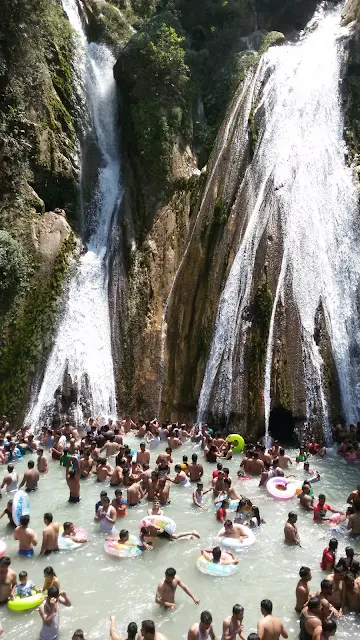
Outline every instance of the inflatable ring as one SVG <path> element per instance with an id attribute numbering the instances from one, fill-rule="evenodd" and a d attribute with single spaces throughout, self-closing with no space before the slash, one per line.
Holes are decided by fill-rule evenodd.
<path id="1" fill-rule="evenodd" d="M 138 545 L 142 544 L 139 539 L 139 538 L 131 534 L 130 534 L 127 542 L 123 544 L 119 542 L 119 538 L 109 538 L 105 540 L 104 547 L 105 551 L 110 555 L 122 558 L 132 558 L 140 556 L 142 552 Z"/>
<path id="2" fill-rule="evenodd" d="M 26 515 L 30 514 L 30 503 L 28 494 L 22 490 L 18 490 L 13 497 L 12 514 L 13 520 L 17 527 L 20 523 L 20 519 L 22 515 Z"/>
<path id="3" fill-rule="evenodd" d="M 227 548 L 234 552 L 239 551 L 252 545 L 256 540 L 254 533 L 251 529 L 243 525 L 241 525 L 243 529 L 246 533 L 248 537 L 241 541 L 235 538 L 224 536 L 225 535 L 220 536 L 218 535 L 219 546 L 226 549 Z"/>
<path id="4" fill-rule="evenodd" d="M 140 523 L 140 527 L 147 527 L 153 525 L 158 526 L 162 531 L 166 531 L 169 535 L 173 535 L 176 530 L 176 523 L 171 519 L 165 516 L 150 515 L 145 517 Z"/>
<path id="5" fill-rule="evenodd" d="M 1 557 L 5 554 L 7 547 L 5 542 L 4 541 L 0 541 L 0 557 Z"/>
<path id="6" fill-rule="evenodd" d="M 236 511 L 239 503 L 239 500 L 228 499 L 225 494 L 225 496 L 220 496 L 215 504 L 216 511 L 218 511 L 221 506 L 223 500 L 227 500 L 229 503 L 229 507 L 226 509 L 229 511 Z"/>
<path id="7" fill-rule="evenodd" d="M 232 575 L 238 571 L 239 565 L 232 564 L 216 563 L 206 560 L 201 554 L 196 561 L 196 565 L 199 570 L 204 574 L 211 575 L 217 577 L 224 577 Z M 221 560 L 229 560 L 233 558 L 226 551 L 222 551 L 221 556 Z"/>
<path id="8" fill-rule="evenodd" d="M 8 600 L 8 608 L 14 611 L 23 611 L 31 609 L 40 605 L 45 597 L 45 593 L 38 593 L 32 590 L 32 595 L 27 597 L 21 598 L 17 595 L 14 600 Z"/>
<path id="9" fill-rule="evenodd" d="M 84 546 L 84 543 L 77 542 L 71 538 L 62 536 L 64 530 L 62 525 L 60 528 L 58 539 L 58 546 L 60 550 L 68 550 L 77 549 Z M 79 533 L 83 538 L 87 538 L 87 532 L 82 528 L 76 528 L 76 533 Z"/>
<path id="10" fill-rule="evenodd" d="M 233 452 L 239 452 L 243 451 L 245 444 L 243 437 L 238 434 L 231 434 L 226 438 L 226 442 L 227 442 L 231 443 L 231 447 Z"/>
<path id="11" fill-rule="evenodd" d="M 266 488 L 269 494 L 274 498 L 282 500 L 286 500 L 290 499 L 294 497 L 296 493 L 296 484 L 283 477 L 274 477 L 267 481 Z"/>

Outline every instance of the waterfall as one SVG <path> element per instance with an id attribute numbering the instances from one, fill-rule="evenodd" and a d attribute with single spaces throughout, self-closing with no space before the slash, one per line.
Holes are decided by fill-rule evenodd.
<path id="1" fill-rule="evenodd" d="M 243 228 L 236 255 L 220 299 L 212 343 L 199 400 L 198 419 L 202 420 L 207 409 L 229 416 L 234 400 L 233 373 L 244 369 L 244 347 L 250 322 L 246 313 L 251 299 L 254 266 L 261 238 L 270 226 L 281 230 L 283 262 L 300 318 L 308 413 L 317 404 L 326 415 L 327 409 L 322 381 L 323 364 L 314 336 L 316 310 L 321 302 L 338 375 L 343 406 L 349 420 L 358 419 L 360 407 L 359 381 L 359 290 L 360 262 L 358 251 L 360 237 L 358 219 L 358 189 L 351 170 L 345 163 L 346 148 L 343 138 L 343 119 L 340 90 L 341 70 L 346 58 L 344 41 L 347 31 L 340 27 L 341 6 L 330 9 L 321 7 L 297 42 L 271 48 L 262 58 L 258 89 L 259 104 L 255 106 L 255 116 L 261 114 L 257 148 L 240 187 L 238 197 L 245 206 Z M 275 299 L 266 358 L 265 393 L 266 417 L 268 421 L 270 409 L 271 368 L 276 304 L 282 289 L 283 269 L 281 269 Z M 244 390 L 241 385 L 236 391 L 241 399 Z"/>
<path id="2" fill-rule="evenodd" d="M 108 298 L 108 257 L 107 253 L 112 221 L 119 208 L 122 195 L 117 124 L 117 93 L 113 75 L 114 57 L 107 47 L 93 43 L 88 44 L 79 14 L 76 0 L 63 0 L 63 7 L 77 36 L 77 64 L 82 79 L 88 116 L 88 129 L 84 135 L 91 140 L 93 155 L 99 157 L 99 167 L 91 188 L 91 196 L 86 201 L 84 216 L 90 234 L 86 253 L 82 255 L 69 283 L 50 356 L 47 363 L 40 390 L 33 398 L 27 419 L 36 430 L 40 421 L 50 414 L 55 402 L 55 393 L 62 387 L 64 375 L 68 375 L 77 387 L 77 415 L 82 418 L 82 396 L 85 390 L 93 415 L 102 416 L 114 415 L 116 411 L 115 384 L 112 355 Z M 81 182 L 81 191 L 85 190 L 85 177 Z M 82 168 L 87 158 L 83 151 Z"/>

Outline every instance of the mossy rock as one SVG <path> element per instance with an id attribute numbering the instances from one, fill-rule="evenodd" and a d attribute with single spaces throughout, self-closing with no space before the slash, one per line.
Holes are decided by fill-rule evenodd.
<path id="1" fill-rule="evenodd" d="M 270 47 L 279 45 L 285 43 L 285 37 L 283 33 L 275 31 L 272 31 L 265 35 L 261 43 L 259 50 L 260 55 L 264 54 Z"/>

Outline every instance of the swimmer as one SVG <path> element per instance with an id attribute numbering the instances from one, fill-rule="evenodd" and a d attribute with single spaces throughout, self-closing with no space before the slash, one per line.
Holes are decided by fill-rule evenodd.
<path id="1" fill-rule="evenodd" d="M 153 549 L 153 543 L 150 528 L 143 525 L 140 529 L 139 540 L 140 538 L 140 543 L 138 546 L 142 551 L 151 550 Z M 123 542 L 120 538 L 121 543 L 125 543 L 126 543 L 126 539 L 125 542 Z"/>
<path id="2" fill-rule="evenodd" d="M 238 524 L 233 524 L 232 520 L 225 520 L 223 530 L 222 528 L 218 535 L 219 538 L 223 537 L 237 539 L 241 542 L 248 538 L 246 531 L 243 526 Z"/>
<path id="3" fill-rule="evenodd" d="M 226 552 L 231 558 L 227 558 L 221 557 L 221 550 L 218 546 L 211 549 L 201 549 L 201 555 L 208 561 L 217 564 L 232 565 L 236 565 L 240 562 L 233 552 L 227 550 Z"/>
<path id="4" fill-rule="evenodd" d="M 44 583 L 42 591 L 45 592 L 46 590 L 47 592 L 50 587 L 55 586 L 60 590 L 60 583 L 58 578 L 54 570 L 51 566 L 47 566 L 44 570 L 43 575 L 44 573 Z"/>
<path id="5" fill-rule="evenodd" d="M 84 633 L 82 629 L 77 629 L 74 633 L 72 637 L 72 640 L 86 640 Z"/>
<path id="6" fill-rule="evenodd" d="M 333 586 L 332 594 L 328 597 L 329 601 L 339 613 L 341 615 L 342 615 L 345 602 L 345 590 L 344 581 L 346 570 L 340 565 L 335 565 L 334 569 L 332 574 L 329 574 L 326 578 L 332 582 Z"/>
<path id="7" fill-rule="evenodd" d="M 261 601 L 260 606 L 263 619 L 258 622 L 257 627 L 257 632 L 260 640 L 279 640 L 280 636 L 286 639 L 288 638 L 288 633 L 280 619 L 272 615 L 273 604 L 270 600 L 266 599 Z"/>
<path id="8" fill-rule="evenodd" d="M 234 524 L 244 524 L 245 520 L 247 520 L 249 515 L 246 509 L 246 500 L 245 498 L 241 498 L 237 507 L 235 514 L 234 520 Z"/>
<path id="9" fill-rule="evenodd" d="M 193 455 L 192 453 L 192 462 L 188 465 L 187 470 L 187 474 L 189 477 L 191 482 L 200 482 L 204 472 L 203 467 L 198 461 L 198 456 L 195 452 Z"/>
<path id="10" fill-rule="evenodd" d="M 71 603 L 64 590 L 60 592 L 58 588 L 54 586 L 50 587 L 46 598 L 39 607 L 39 611 L 43 624 L 40 634 L 40 640 L 52 640 L 58 637 L 60 622 L 58 608 L 58 603 L 68 607 L 70 607 Z"/>
<path id="11" fill-rule="evenodd" d="M 16 574 L 10 567 L 11 563 L 11 559 L 7 556 L 3 556 L 0 560 L 0 604 L 6 603 L 10 597 L 11 592 L 17 581 Z"/>
<path id="12" fill-rule="evenodd" d="M 203 483 L 198 481 L 197 485 L 197 489 L 192 493 L 193 504 L 198 507 L 205 511 L 208 511 L 208 508 L 202 504 L 203 497 L 208 493 L 212 491 L 212 488 L 208 489 L 205 492 L 203 489 Z"/>
<path id="13" fill-rule="evenodd" d="M 34 555 L 34 546 L 36 546 L 38 541 L 37 535 L 33 530 L 29 528 L 30 519 L 30 515 L 22 515 L 20 518 L 20 525 L 15 528 L 14 533 L 14 539 L 19 541 L 19 547 L 18 554 L 22 556 L 31 557 Z"/>
<path id="14" fill-rule="evenodd" d="M 336 538 L 332 538 L 329 542 L 328 546 L 324 549 L 320 566 L 323 571 L 331 571 L 335 565 L 336 559 L 336 551 L 338 547 L 338 542 Z"/>
<path id="15" fill-rule="evenodd" d="M 75 542 L 78 543 L 83 544 L 88 542 L 87 538 L 83 537 L 80 533 L 77 532 L 75 524 L 71 522 L 65 522 L 63 525 L 63 530 L 62 537 L 71 539 Z"/>
<path id="16" fill-rule="evenodd" d="M 174 468 L 176 474 L 172 480 L 169 476 L 167 479 L 171 482 L 180 486 L 186 486 L 189 484 L 189 480 L 185 472 L 181 469 L 181 465 L 177 464 L 176 464 Z"/>
<path id="17" fill-rule="evenodd" d="M 13 519 L 12 512 L 13 501 L 9 500 L 6 507 L 0 516 L 0 519 L 6 515 L 9 519 L 8 526 L 14 527 L 15 529 L 16 525 Z"/>
<path id="18" fill-rule="evenodd" d="M 32 596 L 32 591 L 40 592 L 36 588 L 34 583 L 29 579 L 26 571 L 21 571 L 19 574 L 19 583 L 14 586 L 12 590 L 10 599 L 14 600 L 15 597 L 24 598 Z"/>
<path id="19" fill-rule="evenodd" d="M 104 490 L 100 492 L 100 500 L 96 502 L 95 507 L 95 516 L 96 514 L 98 509 L 103 503 L 104 498 L 105 498 L 108 496 L 107 491 Z"/>
<path id="20" fill-rule="evenodd" d="M 354 556 L 359 556 L 360 552 L 355 552 L 353 548 L 353 547 L 348 546 L 345 548 L 346 562 L 346 568 L 352 570 L 353 563 L 357 561 L 354 561 Z"/>
<path id="21" fill-rule="evenodd" d="M 25 491 L 30 492 L 34 491 L 38 489 L 38 483 L 40 476 L 38 469 L 35 468 L 34 461 L 30 460 L 27 466 L 28 470 L 24 472 L 23 478 L 19 486 L 20 490 L 25 484 Z"/>
<path id="22" fill-rule="evenodd" d="M 37 452 L 38 456 L 37 461 L 37 468 L 40 473 L 42 473 L 47 474 L 49 469 L 48 465 L 48 461 L 45 455 L 44 456 L 44 452 L 43 448 L 38 447 Z"/>
<path id="23" fill-rule="evenodd" d="M 310 596 L 309 583 L 312 578 L 311 568 L 304 566 L 302 566 L 299 571 L 300 580 L 298 582 L 296 588 L 296 601 L 295 610 L 300 614 Z"/>
<path id="24" fill-rule="evenodd" d="M 244 607 L 238 604 L 234 604 L 232 611 L 232 615 L 226 618 L 223 622 L 222 640 L 234 640 L 238 636 L 241 640 L 245 640 L 243 625 L 244 611 Z"/>
<path id="25" fill-rule="evenodd" d="M 310 495 L 311 489 L 309 484 L 305 482 L 302 486 L 302 490 L 298 497 L 301 506 L 305 509 L 309 511 L 313 511 L 313 508 L 314 498 Z"/>
<path id="26" fill-rule="evenodd" d="M 138 632 L 138 628 L 136 623 L 134 622 L 129 623 L 128 627 L 127 628 L 127 635 L 126 639 L 121 637 L 116 633 L 115 628 L 115 617 L 111 615 L 110 620 L 110 636 L 111 640 L 136 640 L 136 639 Z"/>
<path id="27" fill-rule="evenodd" d="M 167 483 L 166 478 L 161 478 L 159 481 L 159 490 L 158 495 L 160 502 L 161 505 L 165 505 L 169 504 L 170 500 L 170 485 L 171 484 Z"/>
<path id="28" fill-rule="evenodd" d="M 299 453 L 296 458 L 296 463 L 303 462 L 305 462 L 306 461 L 308 457 L 308 453 L 306 451 L 304 447 L 300 447 Z"/>
<path id="29" fill-rule="evenodd" d="M 152 508 L 148 510 L 148 515 L 156 515 L 161 516 L 165 513 L 164 512 L 160 507 L 160 502 L 158 498 L 155 498 L 153 502 L 153 504 Z"/>
<path id="30" fill-rule="evenodd" d="M 90 452 L 88 449 L 80 459 L 80 476 L 84 479 L 92 475 L 93 471 L 92 471 L 94 463 L 93 459 L 91 457 Z"/>
<path id="31" fill-rule="evenodd" d="M 209 640 L 207 639 L 215 640 L 215 636 L 212 625 L 212 614 L 208 611 L 203 611 L 200 616 L 200 622 L 192 625 L 188 632 L 187 640 Z"/>
<path id="32" fill-rule="evenodd" d="M 114 434 L 109 437 L 109 439 L 100 450 L 101 455 L 104 451 L 106 457 L 109 457 L 117 455 L 121 447 L 121 444 L 115 441 L 115 434 Z"/>
<path id="33" fill-rule="evenodd" d="M 260 516 L 259 508 L 258 507 L 253 505 L 252 507 L 251 516 L 249 522 L 250 529 L 251 528 L 256 528 L 260 526 L 262 524 L 266 524 L 265 520 Z"/>
<path id="34" fill-rule="evenodd" d="M 154 500 L 154 499 L 157 494 L 159 490 L 159 475 L 157 471 L 156 470 L 151 472 L 151 476 L 148 483 L 147 490 L 147 499 L 150 500 Z"/>
<path id="35" fill-rule="evenodd" d="M 329 640 L 329 638 L 335 635 L 337 630 L 337 623 L 333 620 L 326 620 L 322 622 L 322 626 L 316 627 L 312 636 L 312 640 Z"/>
<path id="36" fill-rule="evenodd" d="M 70 457 L 70 463 L 66 470 L 66 481 L 68 485 L 70 494 L 68 502 L 73 503 L 79 503 L 81 499 L 80 496 L 80 469 L 77 457 L 74 455 Z M 71 465 L 71 461 L 73 462 L 73 466 Z"/>
<path id="37" fill-rule="evenodd" d="M 300 632 L 299 636 L 300 640 L 312 640 L 315 629 L 322 626 L 321 611 L 321 605 L 319 597 L 311 597 L 306 605 L 301 612 L 300 617 Z"/>
<path id="38" fill-rule="evenodd" d="M 182 581 L 179 577 L 176 577 L 176 570 L 173 568 L 168 568 L 165 572 L 165 577 L 161 579 L 158 585 L 155 600 L 156 603 L 164 607 L 173 610 L 177 609 L 174 601 L 176 589 L 179 587 L 193 600 L 196 605 L 199 605 L 200 601 L 196 596 L 194 596 L 187 586 Z"/>
<path id="39" fill-rule="evenodd" d="M 286 544 L 291 544 L 301 546 L 300 539 L 298 531 L 296 524 L 298 516 L 295 512 L 291 511 L 288 515 L 288 519 L 284 527 L 284 536 Z"/>
<path id="40" fill-rule="evenodd" d="M 43 532 L 42 544 L 40 552 L 40 555 L 48 555 L 59 551 L 58 543 L 58 539 L 60 526 L 58 522 L 53 522 L 53 517 L 51 513 L 44 513 L 44 522 L 46 526 Z"/>
<path id="41" fill-rule="evenodd" d="M 231 486 L 232 482 L 230 478 L 224 478 L 224 492 L 226 493 L 228 500 L 235 500 L 235 501 L 240 499 L 240 497 L 237 493 L 235 489 Z"/>

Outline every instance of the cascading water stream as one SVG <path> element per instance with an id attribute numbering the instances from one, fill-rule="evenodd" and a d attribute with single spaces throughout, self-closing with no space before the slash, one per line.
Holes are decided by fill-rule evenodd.
<path id="1" fill-rule="evenodd" d="M 315 393 L 319 404 L 326 413 L 326 404 L 322 382 L 322 361 L 314 337 L 316 312 L 321 302 L 338 374 L 343 405 L 348 419 L 356 419 L 359 413 L 359 334 L 358 285 L 360 273 L 358 214 L 358 193 L 351 169 L 346 165 L 340 90 L 341 69 L 345 59 L 344 31 L 340 26 L 341 7 L 329 10 L 321 7 L 297 43 L 272 48 L 263 56 L 260 75 L 261 101 L 257 108 L 263 113 L 256 151 L 239 190 L 239 198 L 246 203 L 245 229 L 239 242 L 239 247 L 220 300 L 212 343 L 199 400 L 198 421 L 203 420 L 207 410 L 228 416 L 234 401 L 233 370 L 242 371 L 245 340 L 249 325 L 246 313 L 250 300 L 253 282 L 253 272 L 260 241 L 269 226 L 281 229 L 283 252 L 285 256 L 294 300 L 300 316 L 306 380 L 308 413 L 313 406 Z M 270 391 L 273 336 L 275 313 L 274 308 L 268 346 L 265 381 L 265 404 L 267 422 L 270 412 Z M 249 192 L 258 194 L 256 199 L 247 197 Z M 281 290 L 281 282 L 277 289 L 277 299 Z"/>
<path id="2" fill-rule="evenodd" d="M 114 367 L 112 357 L 108 297 L 108 275 L 107 252 L 112 221 L 119 208 L 122 195 L 120 179 L 120 162 L 117 127 L 117 95 L 113 72 L 115 60 L 110 52 L 105 46 L 87 42 L 78 11 L 76 0 L 63 0 L 63 7 L 79 40 L 78 53 L 85 97 L 89 113 L 89 129 L 86 133 L 92 140 L 100 159 L 95 184 L 91 186 L 91 197 L 85 213 L 85 219 L 90 227 L 90 235 L 86 254 L 82 255 L 70 282 L 52 349 L 39 393 L 35 395 L 27 419 L 36 430 L 39 420 L 50 414 L 54 404 L 54 394 L 62 386 L 65 372 L 71 377 L 72 383 L 77 385 L 78 414 L 81 418 L 81 392 L 85 388 L 93 415 L 107 416 L 116 414 Z"/>

